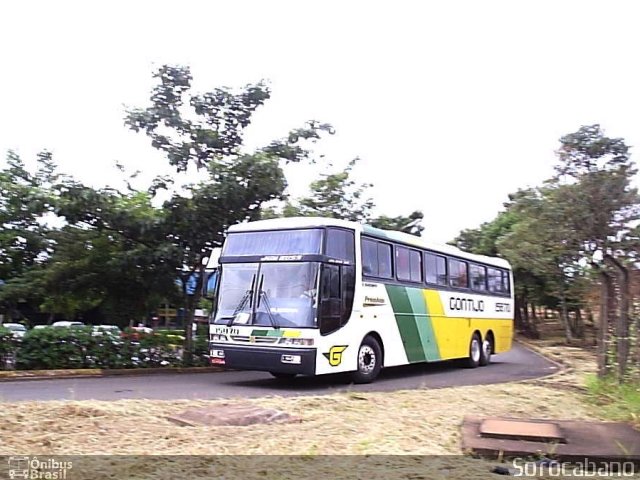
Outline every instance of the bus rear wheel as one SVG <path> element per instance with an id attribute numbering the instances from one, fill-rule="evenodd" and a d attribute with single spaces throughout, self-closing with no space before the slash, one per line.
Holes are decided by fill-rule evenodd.
<path id="1" fill-rule="evenodd" d="M 474 333 L 471 339 L 469 347 L 469 355 L 466 362 L 466 366 L 469 368 L 475 368 L 479 366 L 482 355 L 482 342 L 478 333 Z"/>
<path id="2" fill-rule="evenodd" d="M 487 366 L 491 361 L 491 356 L 494 348 L 493 343 L 493 339 L 491 334 L 487 334 L 487 335 L 482 343 L 481 357 L 479 363 L 480 366 Z"/>
<path id="3" fill-rule="evenodd" d="M 379 374 L 382 367 L 382 350 L 378 341 L 373 336 L 366 336 L 359 348 L 357 359 L 357 369 L 352 376 L 353 382 L 359 384 L 370 383 L 376 379 Z"/>

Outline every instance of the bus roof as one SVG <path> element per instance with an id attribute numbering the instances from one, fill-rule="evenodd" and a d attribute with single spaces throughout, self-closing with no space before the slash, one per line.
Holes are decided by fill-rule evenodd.
<path id="1" fill-rule="evenodd" d="M 402 232 L 379 229 L 371 226 L 339 219 L 319 217 L 288 217 L 241 223 L 229 227 L 228 232 L 232 233 L 268 230 L 275 230 L 332 226 L 352 229 L 372 237 L 383 239 L 458 257 L 469 260 L 504 268 L 511 269 L 509 262 L 505 259 L 469 253 L 451 245 L 431 243 L 426 241 L 420 237 Z"/>

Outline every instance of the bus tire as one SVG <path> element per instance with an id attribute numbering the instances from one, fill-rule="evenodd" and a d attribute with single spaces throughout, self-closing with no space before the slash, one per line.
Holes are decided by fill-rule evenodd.
<path id="1" fill-rule="evenodd" d="M 482 345 L 481 337 L 478 333 L 474 333 L 470 341 L 469 350 L 469 354 L 466 363 L 467 368 L 477 368 L 480 364 Z"/>
<path id="2" fill-rule="evenodd" d="M 293 373 L 273 372 L 268 372 L 275 378 L 281 380 L 290 380 L 296 377 L 297 374 Z"/>
<path id="3" fill-rule="evenodd" d="M 479 363 L 480 366 L 487 366 L 491 361 L 491 356 L 494 348 L 492 334 L 488 333 L 485 338 L 483 342 L 482 341 L 481 355 Z"/>
<path id="4" fill-rule="evenodd" d="M 382 349 L 378 341 L 373 336 L 366 336 L 363 341 L 358 350 L 357 361 L 357 369 L 352 375 L 352 379 L 354 383 L 359 384 L 370 383 L 376 379 L 379 374 L 382 367 Z"/>

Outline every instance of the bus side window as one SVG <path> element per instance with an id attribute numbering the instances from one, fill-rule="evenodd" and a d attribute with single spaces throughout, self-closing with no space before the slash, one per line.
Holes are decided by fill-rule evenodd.
<path id="1" fill-rule="evenodd" d="M 427 283 L 442 285 L 447 285 L 447 278 L 446 261 L 445 257 L 429 253 L 424 254 L 425 262 L 425 278 Z"/>
<path id="2" fill-rule="evenodd" d="M 467 271 L 468 267 L 466 262 L 455 259 L 450 258 L 448 262 L 449 264 L 449 274 L 450 286 L 455 287 L 459 287 L 468 288 L 468 276 Z"/>
<path id="3" fill-rule="evenodd" d="M 392 265 L 392 250 L 391 245 L 386 243 L 378 242 L 378 276 L 384 278 L 393 278 Z"/>
<path id="4" fill-rule="evenodd" d="M 496 268 L 488 268 L 488 288 L 490 292 L 499 293 L 505 293 L 504 277 L 506 272 Z M 508 275 L 507 277 L 507 287 L 508 285 Z"/>
<path id="5" fill-rule="evenodd" d="M 376 276 L 378 275 L 378 257 L 377 242 L 367 239 L 362 239 L 361 248 L 362 246 L 362 261 L 363 275 Z"/>
<path id="6" fill-rule="evenodd" d="M 487 281 L 486 279 L 487 275 L 487 271 L 486 267 L 479 265 L 471 264 L 469 268 L 470 272 L 471 284 L 472 289 L 480 291 L 483 291 L 487 289 Z"/>

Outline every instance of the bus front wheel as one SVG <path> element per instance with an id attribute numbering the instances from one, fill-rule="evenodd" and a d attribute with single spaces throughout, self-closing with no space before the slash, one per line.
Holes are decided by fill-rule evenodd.
<path id="1" fill-rule="evenodd" d="M 366 336 L 359 348 L 357 360 L 357 369 L 352 376 L 354 383 L 361 384 L 366 383 L 370 383 L 376 379 L 382 367 L 382 350 L 378 341 L 373 336 Z"/>
<path id="2" fill-rule="evenodd" d="M 467 359 L 466 366 L 469 368 L 475 368 L 479 366 L 481 361 L 482 353 L 482 341 L 478 333 L 474 333 L 471 339 L 469 347 L 469 355 Z"/>

